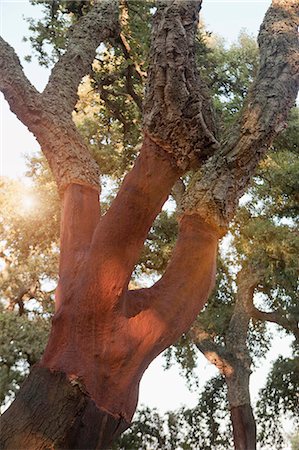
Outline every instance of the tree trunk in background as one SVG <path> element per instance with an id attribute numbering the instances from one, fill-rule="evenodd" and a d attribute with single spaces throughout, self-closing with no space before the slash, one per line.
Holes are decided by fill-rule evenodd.
<path id="1" fill-rule="evenodd" d="M 243 268 L 239 273 L 237 277 L 237 290 L 235 306 L 228 326 L 224 336 L 225 345 L 215 343 L 212 336 L 197 324 L 192 328 L 191 335 L 194 343 L 210 362 L 216 366 L 225 378 L 228 390 L 228 401 L 233 430 L 234 446 L 236 450 L 256 450 L 256 426 L 251 404 L 249 386 L 249 382 L 251 371 L 251 359 L 247 345 L 247 340 L 250 318 L 250 306 L 253 301 L 254 290 L 258 280 L 250 270 Z"/>
<path id="2" fill-rule="evenodd" d="M 231 418 L 233 426 L 233 434 L 235 449 L 238 450 L 256 450 L 256 426 L 254 417 L 252 409 L 250 403 L 242 406 L 231 408 Z"/>
<path id="3" fill-rule="evenodd" d="M 258 280 L 251 271 L 245 267 L 238 273 L 237 280 L 237 289 L 236 302 L 233 314 L 230 321 L 228 329 L 225 335 L 226 349 L 229 354 L 233 355 L 232 372 L 225 375 L 228 391 L 228 399 L 230 407 L 234 441 L 236 450 L 256 450 L 256 426 L 251 404 L 249 388 L 249 380 L 251 372 L 251 359 L 247 343 L 250 318 L 248 307 L 253 301 L 254 291 Z"/>
<path id="4" fill-rule="evenodd" d="M 256 425 L 250 401 L 249 382 L 250 371 L 239 363 L 239 367 L 234 366 L 234 375 L 226 377 L 226 381 L 228 389 L 228 397 L 230 408 L 230 412 L 233 429 L 233 437 L 235 450 L 256 450 Z"/>

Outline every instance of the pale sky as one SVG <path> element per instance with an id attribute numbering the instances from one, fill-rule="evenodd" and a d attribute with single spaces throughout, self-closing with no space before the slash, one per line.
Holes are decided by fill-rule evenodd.
<path id="1" fill-rule="evenodd" d="M 263 17 L 271 1 L 257 0 L 253 1 L 241 0 L 206 0 L 203 5 L 202 13 L 207 29 L 222 36 L 229 42 L 236 40 L 241 29 L 245 28 L 250 33 L 256 36 Z M 154 361 L 146 372 L 141 383 L 140 396 L 140 402 L 153 407 L 158 407 L 162 412 L 177 408 L 184 404 L 195 406 L 197 399 L 196 392 L 190 393 L 186 387 L 183 378 L 179 376 L 179 369 L 175 367 L 168 371 L 163 371 L 161 356 Z M 1 36 L 5 39 L 14 47 L 22 62 L 26 74 L 37 89 L 42 90 L 47 82 L 49 71 L 39 66 L 36 62 L 28 63 L 24 62 L 23 57 L 31 52 L 29 44 L 22 41 L 23 35 L 28 35 L 26 22 L 21 17 L 38 17 L 40 7 L 33 6 L 27 1 L 0 0 L 1 30 Z M 25 165 L 21 154 L 37 151 L 39 147 L 34 138 L 10 111 L 1 93 L 0 140 L 1 157 L 0 162 L 0 172 L 2 176 L 19 177 L 24 173 Z M 253 398 L 256 398 L 258 390 L 264 382 L 271 360 L 275 359 L 282 352 L 286 357 L 289 352 L 289 340 L 276 336 L 273 340 L 274 345 L 266 359 L 251 377 L 251 390 Z M 202 386 L 209 377 L 216 374 L 217 370 L 200 355 L 197 372 Z"/>

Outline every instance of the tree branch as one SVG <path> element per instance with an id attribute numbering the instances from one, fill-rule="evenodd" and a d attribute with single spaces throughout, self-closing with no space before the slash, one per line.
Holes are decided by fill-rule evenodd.
<path id="1" fill-rule="evenodd" d="M 240 310 L 239 316 L 237 318 L 235 327 L 239 334 L 242 327 L 242 321 L 240 318 L 240 313 L 258 320 L 273 322 L 290 331 L 299 339 L 298 321 L 294 317 L 288 318 L 283 310 L 279 309 L 269 312 L 262 311 L 255 307 L 254 302 L 254 291 L 261 279 L 261 275 L 254 271 L 250 266 L 245 266 L 239 273 L 237 278 L 238 280 L 238 286 L 237 301 L 236 305 Z M 232 345 L 240 346 L 237 341 L 235 334 L 231 339 Z"/>
<path id="2" fill-rule="evenodd" d="M 39 117 L 43 108 L 41 95 L 29 81 L 24 74 L 20 61 L 13 48 L 0 36 L 0 88 L 9 104 L 11 109 L 26 126 L 30 129 L 31 123 Z"/>
<path id="3" fill-rule="evenodd" d="M 90 185 L 99 190 L 99 172 L 98 167 L 91 155 L 83 140 L 77 131 L 70 117 L 66 118 L 50 113 L 44 100 L 44 94 L 40 94 L 31 84 L 24 74 L 19 59 L 10 45 L 0 38 L 0 50 L 1 54 L 0 67 L 0 88 L 4 94 L 8 102 L 11 109 L 24 124 L 36 137 L 46 157 L 52 172 L 56 180 L 60 192 L 63 192 L 68 185 L 74 182 L 81 184 Z"/>
<path id="4" fill-rule="evenodd" d="M 133 81 L 133 74 L 135 73 L 141 82 L 143 81 L 143 77 L 139 67 L 135 62 L 131 63 L 129 61 L 126 71 L 126 88 L 128 93 L 132 98 L 136 104 L 140 111 L 142 111 L 142 99 L 136 92 L 134 88 Z M 126 39 L 123 33 L 119 34 L 120 44 L 122 49 L 126 60 L 131 60 L 131 50 L 129 44 Z M 134 71 L 133 69 L 134 66 Z"/>
<path id="5" fill-rule="evenodd" d="M 153 141 L 163 148 L 169 153 L 180 169 L 185 171 L 192 167 L 197 166 L 217 149 L 219 145 L 214 135 L 215 127 L 207 90 L 199 76 L 196 65 L 194 46 L 198 23 L 198 16 L 202 0 L 169 0 L 171 1 L 158 3 L 157 10 L 154 17 L 150 53 L 150 60 L 144 106 L 144 128 Z"/>
<path id="6" fill-rule="evenodd" d="M 141 252 L 148 232 L 155 218 L 160 211 L 168 196 L 173 185 L 181 174 L 177 168 L 173 166 L 166 153 L 147 137 L 145 137 L 140 153 L 133 168 L 125 178 L 116 197 L 105 216 L 101 220 L 96 230 L 91 247 L 90 259 L 89 264 L 92 271 L 96 273 L 99 278 L 98 283 L 107 283 L 107 292 L 111 289 L 125 289 L 129 282 L 132 272 Z"/>
<path id="7" fill-rule="evenodd" d="M 124 136 L 129 128 L 129 124 L 126 119 L 124 115 L 122 113 L 119 107 L 119 106 L 109 99 L 109 95 L 110 93 L 108 90 L 104 88 L 102 84 L 98 84 L 99 91 L 101 99 L 105 102 L 105 104 L 115 119 L 116 119 L 121 123 L 123 124 L 124 130 Z"/>
<path id="8" fill-rule="evenodd" d="M 96 0 L 94 7 L 75 24 L 71 33 L 65 54 L 59 60 L 55 65 L 53 69 L 47 86 L 44 92 L 44 97 L 48 110 L 55 114 L 59 114 L 59 117 L 70 116 L 78 100 L 77 91 L 78 86 L 83 77 L 90 72 L 92 63 L 95 57 L 96 51 L 101 42 L 115 36 L 118 32 L 118 4 L 117 0 Z"/>
<path id="9" fill-rule="evenodd" d="M 196 215 L 184 217 L 180 222 L 178 239 L 169 264 L 162 278 L 149 289 L 134 290 L 128 293 L 126 306 L 128 316 L 136 316 L 136 322 L 142 321 L 147 330 L 147 323 L 153 323 L 153 327 L 160 340 L 160 351 L 176 341 L 181 334 L 187 331 L 207 300 L 215 281 L 216 261 L 218 241 L 218 235 Z"/>
<path id="10" fill-rule="evenodd" d="M 210 335 L 197 323 L 190 331 L 192 339 L 197 348 L 201 351 L 209 362 L 216 366 L 220 373 L 226 377 L 229 377 L 233 373 L 235 361 L 231 354 L 222 346 L 216 343 Z"/>
<path id="11" fill-rule="evenodd" d="M 280 326 L 293 333 L 296 338 L 299 339 L 298 321 L 294 319 L 296 318 L 290 319 L 287 318 L 282 310 L 277 310 L 269 312 L 266 312 L 258 310 L 253 304 L 250 311 L 252 317 L 258 320 L 262 321 L 266 321 L 270 322 L 275 323 Z"/>
<path id="12" fill-rule="evenodd" d="M 18 293 L 16 297 L 10 301 L 10 305 L 8 309 L 13 310 L 15 305 L 18 304 L 19 310 L 19 316 L 21 316 L 25 313 L 24 300 L 30 300 L 34 298 L 38 287 L 40 282 L 36 281 L 29 286 L 30 287 L 25 287 L 23 286 L 20 288 Z"/>
<path id="13" fill-rule="evenodd" d="M 297 95 L 299 83 L 299 73 L 298 14 L 299 6 L 297 0 L 273 0 L 261 27 L 258 40 L 260 49 L 260 68 L 257 78 L 250 91 L 246 106 L 240 119 L 229 131 L 227 140 L 222 144 L 222 148 L 204 165 L 191 184 L 185 196 L 182 207 L 183 212 L 190 214 L 197 213 L 207 220 L 225 231 L 235 212 L 239 199 L 244 192 L 260 160 L 276 135 L 284 128 L 288 112 L 293 105 Z"/>

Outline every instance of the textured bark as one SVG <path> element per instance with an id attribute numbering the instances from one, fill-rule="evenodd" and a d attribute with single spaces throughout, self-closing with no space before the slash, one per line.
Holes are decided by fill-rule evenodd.
<path id="1" fill-rule="evenodd" d="M 1 417 L 1 428 L 0 449 L 5 450 L 17 450 L 80 449 L 88 450 L 109 448 L 111 441 L 130 426 L 122 417 L 111 415 L 106 411 L 96 406 L 94 402 L 82 388 L 78 382 L 70 382 L 62 372 L 52 372 L 45 368 L 35 367 L 28 378 L 24 383 L 16 400 L 8 411 Z"/>
<path id="2" fill-rule="evenodd" d="M 299 6 L 297 0 L 275 0 L 269 9 L 260 30 L 258 39 L 260 50 L 260 67 L 258 75 L 248 96 L 247 103 L 240 120 L 229 130 L 227 140 L 222 143 L 220 150 L 211 157 L 194 178 L 182 202 L 182 208 L 183 212 L 192 214 L 197 213 L 225 232 L 230 221 L 233 217 L 239 199 L 244 192 L 260 160 L 276 135 L 283 130 L 288 113 L 295 102 L 298 91 L 299 81 L 299 49 L 298 38 Z"/>
<path id="3" fill-rule="evenodd" d="M 100 43 L 118 34 L 118 0 L 96 0 L 93 8 L 84 16 L 80 19 L 73 29 L 68 43 L 67 50 L 54 67 L 50 76 L 48 84 L 44 92 L 44 97 L 48 110 L 54 114 L 58 114 L 60 118 L 67 117 L 72 113 L 78 99 L 77 90 L 79 84 L 83 77 L 90 72 L 92 63 Z"/>
<path id="4" fill-rule="evenodd" d="M 199 75 L 196 67 L 194 47 L 198 23 L 198 14 L 203 0 L 166 0 L 158 3 L 153 25 L 150 59 L 150 64 L 148 72 L 148 80 L 145 97 L 143 121 L 145 130 L 154 141 L 167 151 L 180 169 L 185 170 L 197 166 L 217 149 L 219 145 L 214 135 L 215 131 L 213 115 L 207 90 Z"/>
<path id="5" fill-rule="evenodd" d="M 261 71 L 248 106 L 229 143 L 225 144 L 215 160 L 215 174 L 209 162 L 205 166 L 211 190 L 207 190 L 207 180 L 196 188 L 206 209 L 199 209 L 197 196 L 180 220 L 178 240 L 165 274 L 152 288 L 128 292 L 128 284 L 149 230 L 173 186 L 187 169 L 200 163 L 218 147 L 214 134 L 213 119 L 206 90 L 197 73 L 194 60 L 194 40 L 201 0 L 169 0 L 160 2 L 154 21 L 148 86 L 146 94 L 144 119 L 145 137 L 141 151 L 131 172 L 126 176 L 119 192 L 108 212 L 100 218 L 98 191 L 98 169 L 87 148 L 78 134 L 71 119 L 71 111 L 76 101 L 76 91 L 81 78 L 88 70 L 100 41 L 118 32 L 114 11 L 117 5 L 114 0 L 95 2 L 94 8 L 73 28 L 67 51 L 54 68 L 47 87 L 43 94 L 38 93 L 24 76 L 18 59 L 9 45 L 1 40 L 0 85 L 12 109 L 22 121 L 38 138 L 63 196 L 60 274 L 56 298 L 56 311 L 47 348 L 38 367 L 24 386 L 17 399 L 4 415 L 6 433 L 5 448 L 104 448 L 109 439 L 130 422 L 136 408 L 140 379 L 151 361 L 188 329 L 207 299 L 215 279 L 217 245 L 222 224 L 208 195 L 212 192 L 225 220 L 231 215 L 231 205 L 241 193 L 258 159 L 257 154 L 277 131 L 295 95 L 296 85 L 294 22 L 290 4 L 280 1 L 279 6 L 270 8 L 260 35 L 262 55 Z M 238 390 L 229 394 L 232 407 L 239 411 L 250 402 L 239 375 L 249 378 L 249 360 L 236 355 L 238 364 L 228 359 L 229 371 L 224 375 Z M 244 351 L 244 332 L 248 318 L 239 314 L 242 334 L 226 336 L 232 352 L 237 353 L 235 338 Z M 223 196 L 227 195 L 226 186 L 233 187 L 223 208 Z M 238 324 L 237 318 L 232 318 L 231 329 Z M 29 435 L 22 432 L 28 427 L 34 431 Z M 40 386 L 40 395 L 36 394 L 36 386 Z M 221 189 L 219 200 L 214 194 Z"/>
<path id="6" fill-rule="evenodd" d="M 11 109 L 36 137 L 46 157 L 61 192 L 71 183 L 89 185 L 95 188 L 99 189 L 99 170 L 97 165 L 76 129 L 71 116 L 74 107 L 77 101 L 77 89 L 82 77 L 89 72 L 97 49 L 101 42 L 118 33 L 117 6 L 117 0 L 104 0 L 95 2 L 94 8 L 75 25 L 70 36 L 67 50 L 53 68 L 49 81 L 43 93 L 39 93 L 31 84 L 25 76 L 18 58 L 13 49 L 0 37 L 0 88 L 8 102 Z"/>
<path id="7" fill-rule="evenodd" d="M 246 268 L 241 270 L 238 275 L 237 282 L 238 287 L 235 307 L 225 335 L 225 346 L 220 345 L 215 343 L 210 335 L 203 329 L 196 325 L 191 333 L 194 343 L 210 362 L 216 366 L 220 372 L 225 378 L 228 389 L 228 400 L 230 409 L 233 428 L 234 446 L 236 450 L 256 450 L 256 427 L 250 400 L 249 384 L 249 380 L 251 372 L 251 359 L 247 345 L 247 337 L 250 318 L 248 305 L 253 303 L 254 290 L 258 281 L 254 273 Z"/>

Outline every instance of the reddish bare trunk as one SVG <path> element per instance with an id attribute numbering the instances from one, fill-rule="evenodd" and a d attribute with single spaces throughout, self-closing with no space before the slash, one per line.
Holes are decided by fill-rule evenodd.
<path id="1" fill-rule="evenodd" d="M 4 449 L 21 448 L 85 448 L 102 448 L 127 427 L 131 420 L 137 406 L 139 383 L 144 372 L 154 358 L 186 331 L 204 304 L 214 282 L 218 237 L 217 233 L 196 216 L 186 216 L 181 220 L 179 236 L 172 260 L 161 280 L 149 290 L 128 291 L 128 284 L 151 224 L 161 208 L 180 173 L 163 149 L 145 138 L 144 145 L 132 171 L 126 178 L 108 213 L 100 219 L 98 195 L 97 191 L 87 186 L 71 184 L 64 194 L 62 223 L 60 278 L 57 293 L 56 311 L 48 344 L 42 359 L 26 382 L 13 406 L 4 415 L 4 423 L 13 439 L 6 438 Z M 30 437 L 23 435 L 23 431 L 30 421 L 26 414 L 27 408 L 32 418 Z M 11 424 L 14 411 L 28 419 L 17 424 Z M 52 426 L 46 430 L 42 429 L 50 412 Z M 43 388 L 35 382 L 38 377 L 43 378 Z M 188 295 L 188 308 L 184 302 L 184 295 Z M 77 398 L 74 406 L 68 398 Z M 178 274 L 183 278 L 184 283 L 178 282 Z M 60 424 L 63 419 L 65 426 L 62 430 Z M 34 388 L 37 395 L 32 395 Z"/>
<path id="2" fill-rule="evenodd" d="M 241 121 L 234 126 L 229 140 L 204 167 L 198 182 L 193 182 L 182 205 L 185 212 L 180 222 L 179 238 L 171 260 L 163 277 L 151 289 L 128 292 L 129 279 L 140 255 L 148 231 L 177 179 L 185 171 L 200 164 L 220 146 L 214 136 L 213 116 L 204 84 L 197 75 L 194 51 L 194 43 L 201 0 L 169 1 L 158 6 L 153 28 L 148 85 L 145 102 L 144 126 L 148 136 L 132 171 L 126 177 L 120 191 L 107 214 L 99 219 L 98 184 L 98 167 L 71 120 L 71 114 L 77 99 L 77 85 L 89 70 L 101 39 L 117 35 L 117 0 L 99 1 L 73 28 L 65 54 L 55 66 L 43 95 L 34 89 L 24 75 L 19 61 L 12 48 L 1 39 L 0 87 L 10 103 L 11 108 L 38 138 L 64 198 L 61 238 L 61 259 L 56 311 L 47 348 L 41 361 L 25 384 L 13 406 L 3 415 L 4 449 L 104 448 L 130 422 L 136 407 L 140 379 L 150 362 L 188 329 L 208 297 L 215 278 L 216 253 L 219 234 L 216 230 L 225 228 L 246 185 L 267 145 L 279 130 L 288 110 L 296 97 L 298 84 L 297 57 L 297 1 L 275 0 L 267 15 L 260 36 L 262 56 L 260 73 Z"/>

